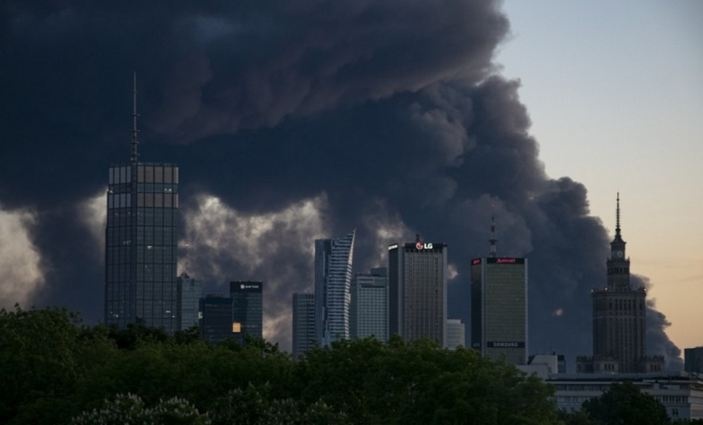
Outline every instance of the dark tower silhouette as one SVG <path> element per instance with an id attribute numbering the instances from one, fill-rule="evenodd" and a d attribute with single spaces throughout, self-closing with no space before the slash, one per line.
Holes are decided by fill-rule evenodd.
<path id="1" fill-rule="evenodd" d="M 105 323 L 123 328 L 129 324 L 138 323 L 150 327 L 161 328 L 170 333 L 177 329 L 177 312 L 176 273 L 177 253 L 178 193 L 179 171 L 177 166 L 171 164 L 139 162 L 138 146 L 136 73 L 135 73 L 133 95 L 133 124 L 129 162 L 110 166 L 107 198 L 107 214 L 105 264 Z"/>
<path id="2" fill-rule="evenodd" d="M 626 242 L 622 239 L 620 223 L 620 205 L 618 192 L 616 211 L 616 233 L 611 245 L 611 254 L 607 261 L 607 287 L 593 291 L 593 355 L 594 366 L 597 371 L 630 373 L 642 371 L 645 352 L 645 304 L 646 292 L 644 288 L 632 288 L 630 284 L 630 260 L 626 256 Z"/>

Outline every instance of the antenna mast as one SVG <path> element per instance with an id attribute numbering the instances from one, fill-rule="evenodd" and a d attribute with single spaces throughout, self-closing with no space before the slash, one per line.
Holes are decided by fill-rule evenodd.
<path id="1" fill-rule="evenodd" d="M 137 117 L 138 119 L 137 106 L 137 96 L 136 75 L 136 71 L 133 74 L 133 111 L 132 115 L 133 121 L 132 137 L 131 142 L 131 150 L 130 161 L 132 164 L 136 164 L 139 158 L 138 149 L 139 142 L 138 138 Z"/>
<path id="2" fill-rule="evenodd" d="M 616 234 L 620 236 L 621 231 L 620 224 L 620 207 L 619 192 L 617 192 L 616 205 Z"/>
<path id="3" fill-rule="evenodd" d="M 497 240 L 495 234 L 495 219 L 493 215 L 491 218 L 491 239 L 489 240 L 490 244 L 489 253 L 489 257 L 494 258 L 497 256 L 496 244 Z"/>

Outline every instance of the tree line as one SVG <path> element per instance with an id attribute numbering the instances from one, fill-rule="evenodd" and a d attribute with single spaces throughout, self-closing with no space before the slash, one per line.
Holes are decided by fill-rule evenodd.
<path id="1" fill-rule="evenodd" d="M 77 315 L 60 309 L 21 310 L 18 306 L 13 310 L 0 310 L 0 423 L 13 424 L 328 424 L 496 424 L 584 425 L 609 424 L 669 424 L 663 406 L 631 385 L 616 386 L 604 396 L 587 403 L 581 413 L 562 413 L 555 407 L 553 388 L 535 377 L 527 376 L 510 365 L 485 359 L 469 349 L 445 350 L 428 341 L 405 342 L 396 337 L 386 344 L 370 339 L 337 342 L 328 348 L 314 349 L 298 361 L 264 340 L 248 340 L 243 346 L 231 341 L 212 346 L 200 340 L 195 329 L 169 336 L 158 330 L 135 326 L 122 330 L 101 326 L 84 326 Z"/>

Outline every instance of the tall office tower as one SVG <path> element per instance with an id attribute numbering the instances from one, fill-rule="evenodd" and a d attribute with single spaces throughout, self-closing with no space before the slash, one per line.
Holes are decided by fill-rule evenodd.
<path id="1" fill-rule="evenodd" d="M 388 340 L 388 295 L 387 268 L 374 268 L 367 274 L 356 274 L 352 285 L 350 322 L 352 338 L 359 338 L 374 337 L 380 341 L 384 342 Z"/>
<path id="2" fill-rule="evenodd" d="M 619 195 L 618 193 L 616 212 L 616 231 L 614 239 L 611 243 L 611 251 L 610 256 L 607 260 L 607 287 L 592 291 L 593 307 L 593 360 L 595 365 L 600 361 L 612 360 L 616 369 L 614 372 L 629 373 L 642 371 L 645 352 L 645 315 L 646 307 L 645 303 L 646 293 L 644 288 L 632 288 L 630 284 L 630 260 L 626 257 L 625 250 L 626 243 L 621 236 Z"/>
<path id="3" fill-rule="evenodd" d="M 466 347 L 465 338 L 465 324 L 459 319 L 448 319 L 446 326 L 447 333 L 446 342 L 446 348 L 451 349 L 455 349 L 459 347 Z"/>
<path id="4" fill-rule="evenodd" d="M 389 286 L 389 335 L 400 335 L 404 340 L 431 339 L 441 346 L 445 346 L 447 309 L 447 246 L 442 243 L 427 243 L 422 241 L 418 235 L 416 241 L 402 245 L 394 244 L 389 246 L 388 268 Z"/>
<path id="5" fill-rule="evenodd" d="M 495 224 L 492 220 L 489 256 L 471 260 L 471 347 L 479 351 L 481 355 L 493 359 L 502 359 L 516 365 L 524 365 L 527 361 L 528 346 L 527 319 L 527 295 L 528 285 L 526 258 L 498 257 L 496 250 Z"/>
<path id="6" fill-rule="evenodd" d="M 309 350 L 317 345 L 315 322 L 315 308 L 314 295 L 307 293 L 295 293 L 293 296 L 293 316 L 292 349 L 293 355 L 296 359 Z"/>
<path id="7" fill-rule="evenodd" d="M 208 295 L 200 300 L 200 310 L 202 314 L 200 321 L 200 329 L 201 337 L 206 341 L 210 343 L 218 343 L 234 337 L 234 331 L 235 327 L 233 319 L 232 298 L 214 295 Z"/>
<path id="8" fill-rule="evenodd" d="M 703 346 L 699 347 L 691 348 L 684 349 L 684 358 L 685 363 L 684 368 L 686 372 L 703 374 Z"/>
<path id="9" fill-rule="evenodd" d="M 131 158 L 128 163 L 111 166 L 109 170 L 109 183 L 107 197 L 107 217 L 105 263 L 105 323 L 123 328 L 132 323 L 139 323 L 149 327 L 160 328 L 171 334 L 177 327 L 177 305 L 176 274 L 177 252 L 178 194 L 179 168 L 172 164 L 138 162 L 138 138 L 136 104 L 136 81 L 135 77 L 134 104 Z"/>
<path id="10" fill-rule="evenodd" d="M 336 340 L 349 339 L 349 311 L 351 296 L 350 290 L 352 274 L 353 251 L 355 238 L 355 230 L 344 237 L 337 239 L 324 239 L 315 241 L 315 299 L 316 333 L 317 339 L 320 345 L 325 346 Z"/>
<path id="11" fill-rule="evenodd" d="M 186 330 L 199 325 L 199 303 L 202 296 L 202 286 L 200 281 L 192 278 L 183 272 L 177 279 L 177 330 Z"/>
<path id="12" fill-rule="evenodd" d="M 230 296 L 232 300 L 233 318 L 232 330 L 239 343 L 243 343 L 246 335 L 259 339 L 263 338 L 262 330 L 263 318 L 262 287 L 262 282 L 250 281 L 234 281 L 230 283 Z"/>

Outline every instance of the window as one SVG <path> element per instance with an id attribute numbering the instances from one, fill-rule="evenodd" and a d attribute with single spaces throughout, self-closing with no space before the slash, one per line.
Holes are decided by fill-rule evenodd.
<path id="1" fill-rule="evenodd" d="M 147 183 L 153 183 L 154 181 L 154 167 L 152 166 L 145 166 L 145 180 L 143 180 Z"/>
<path id="2" fill-rule="evenodd" d="M 241 323 L 239 322 L 233 322 L 232 325 L 232 333 L 241 333 L 242 329 Z"/>

